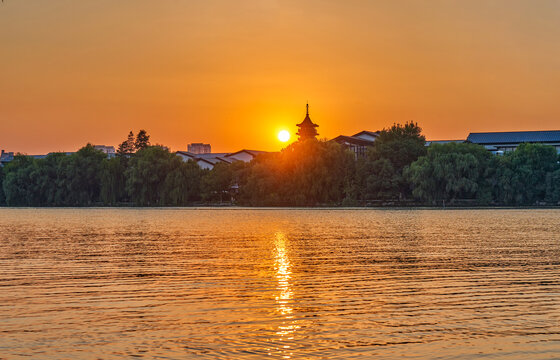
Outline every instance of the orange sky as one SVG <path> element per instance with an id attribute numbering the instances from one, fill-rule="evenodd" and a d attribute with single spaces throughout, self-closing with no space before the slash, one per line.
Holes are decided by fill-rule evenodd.
<path id="1" fill-rule="evenodd" d="M 560 129 L 560 1 L 424 0 L 342 0 L 149 0 L 5 0 L 0 5 L 0 149 L 36 154 L 54 151 L 73 151 L 86 143 L 118 145 L 130 130 L 147 129 L 153 141 L 170 146 L 174 150 L 184 150 L 188 142 L 210 142 L 214 151 L 233 151 L 244 148 L 276 151 L 282 147 L 275 135 L 284 127 L 292 132 L 305 115 L 305 102 L 309 100 L 312 120 L 320 125 L 321 138 L 389 127 L 393 122 L 418 121 L 429 139 L 465 138 L 469 131 Z"/>

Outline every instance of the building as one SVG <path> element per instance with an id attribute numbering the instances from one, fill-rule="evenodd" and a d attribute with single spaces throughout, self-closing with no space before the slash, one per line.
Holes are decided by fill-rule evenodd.
<path id="1" fill-rule="evenodd" d="M 259 155 L 269 153 L 265 151 L 251 150 L 242 149 L 244 150 L 241 150 L 227 155 L 226 158 L 231 160 L 232 161 L 238 161 L 249 162 Z"/>
<path id="2" fill-rule="evenodd" d="M 371 142 L 374 142 L 377 138 L 379 135 L 379 133 L 378 132 L 366 131 L 362 131 L 358 133 L 351 136 L 357 138 Z"/>
<path id="3" fill-rule="evenodd" d="M 475 133 L 470 133 L 466 141 L 475 144 L 482 145 L 488 150 L 495 154 L 502 154 L 505 152 L 513 151 L 522 143 L 540 143 L 546 145 L 550 145 L 555 147 L 558 153 L 560 153 L 560 130 L 555 131 L 530 131 L 508 132 L 497 132 Z"/>
<path id="4" fill-rule="evenodd" d="M 19 153 L 9 152 L 5 152 L 3 149 L 0 154 L 0 167 L 4 166 L 10 162 L 13 161 L 15 156 L 20 155 L 26 156 L 35 159 L 43 159 L 52 154 L 57 154 L 59 153 L 52 152 L 47 154 L 37 155 L 30 155 Z M 68 155 L 66 156 L 74 154 L 74 152 L 63 152 L 60 154 Z"/>
<path id="5" fill-rule="evenodd" d="M 309 116 L 309 106 L 307 103 L 306 108 L 306 117 L 300 124 L 296 124 L 299 129 L 297 133 L 298 137 L 298 141 L 303 141 L 311 139 L 315 139 L 319 135 L 316 129 L 318 125 L 312 122 Z"/>
<path id="6" fill-rule="evenodd" d="M 0 157 L 0 167 L 5 165 L 14 159 L 14 152 L 6 152 L 3 150 L 1 150 Z"/>
<path id="7" fill-rule="evenodd" d="M 113 157 L 116 153 L 114 146 L 98 145 L 93 145 L 94 149 L 101 151 L 110 156 L 113 155 Z"/>
<path id="8" fill-rule="evenodd" d="M 458 143 L 465 143 L 465 140 L 428 140 L 425 142 L 425 146 L 427 147 L 433 144 L 439 144 Z"/>
<path id="9" fill-rule="evenodd" d="M 226 156 L 230 153 L 206 153 L 204 154 L 196 154 L 196 159 L 195 161 L 201 168 L 211 170 L 215 164 L 220 163 L 229 163 L 232 161 L 226 160 Z"/>
<path id="10" fill-rule="evenodd" d="M 354 152 L 356 158 L 365 156 L 367 153 L 368 147 L 372 146 L 375 140 L 379 135 L 377 132 L 366 131 L 362 131 L 358 133 L 351 136 L 347 136 L 341 135 L 331 140 L 329 140 L 337 143 Z"/>
<path id="11" fill-rule="evenodd" d="M 198 143 L 192 143 L 187 145 L 187 151 L 193 154 L 206 154 L 211 153 L 211 146 L 210 144 Z"/>
<path id="12" fill-rule="evenodd" d="M 175 153 L 185 162 L 191 160 L 195 162 L 203 169 L 211 170 L 218 163 L 231 163 L 238 161 L 249 162 L 259 155 L 268 152 L 262 151 L 245 149 L 232 153 L 216 153 L 196 154 L 189 152 L 179 151 Z"/>

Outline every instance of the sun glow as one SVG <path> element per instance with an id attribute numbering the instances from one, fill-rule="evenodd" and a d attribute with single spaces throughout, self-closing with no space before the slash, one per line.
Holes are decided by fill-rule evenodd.
<path id="1" fill-rule="evenodd" d="M 290 138 L 290 134 L 287 130 L 283 130 L 278 133 L 278 137 L 279 141 L 283 142 L 287 142 Z"/>

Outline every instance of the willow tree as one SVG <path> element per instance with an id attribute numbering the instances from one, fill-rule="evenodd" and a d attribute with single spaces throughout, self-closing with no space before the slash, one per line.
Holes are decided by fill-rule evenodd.
<path id="1" fill-rule="evenodd" d="M 3 205 L 5 205 L 5 197 L 3 188 L 4 176 L 4 171 L 2 166 L 0 166 L 0 206 Z"/>
<path id="2" fill-rule="evenodd" d="M 201 171 L 197 164 L 193 162 L 184 163 L 179 157 L 158 146 L 149 146 L 139 151 L 129 159 L 129 165 L 126 171 L 126 189 L 131 201 L 137 205 L 146 206 L 185 205 L 191 201 L 196 200 L 200 192 Z"/>
<path id="3" fill-rule="evenodd" d="M 416 198 L 437 204 L 441 201 L 453 202 L 458 199 L 466 199 L 477 200 L 482 203 L 491 202 L 491 195 L 495 162 L 492 155 L 482 146 L 466 143 L 450 143 L 446 144 L 434 144 L 429 147 L 426 155 L 419 158 L 403 172 L 413 188 L 413 194 Z"/>
<path id="4" fill-rule="evenodd" d="M 403 170 L 409 165 L 420 157 L 426 154 L 425 139 L 421 133 L 422 129 L 415 123 L 410 122 L 403 124 L 394 124 L 391 128 L 382 130 L 369 151 L 366 158 L 359 163 L 357 176 L 361 185 L 361 191 L 364 198 L 373 200 L 382 199 L 401 199 L 409 196 L 411 190 L 408 183 L 403 175 Z"/>
<path id="5" fill-rule="evenodd" d="M 5 195 L 5 199 L 8 206 L 31 206 L 35 205 L 36 197 L 34 184 L 30 180 L 34 165 L 34 159 L 24 155 L 18 154 L 4 168 L 5 175 L 3 183 L 3 188 Z"/>
<path id="6" fill-rule="evenodd" d="M 545 201 L 547 197 L 547 178 L 550 185 L 552 173 L 559 169 L 558 160 L 558 156 L 555 148 L 548 145 L 523 143 L 515 151 L 508 153 L 499 158 L 498 179 L 496 186 L 496 196 L 500 202 L 510 205 L 533 205 L 541 201 Z M 552 191 L 549 184 L 549 194 Z"/>
<path id="7" fill-rule="evenodd" d="M 61 165 L 61 170 L 62 174 L 59 186 L 61 186 L 66 193 L 65 200 L 65 205 L 78 206 L 87 206 L 100 202 L 102 164 L 107 155 L 101 151 L 95 149 L 92 144 L 88 144 L 73 155 L 63 157 Z"/>

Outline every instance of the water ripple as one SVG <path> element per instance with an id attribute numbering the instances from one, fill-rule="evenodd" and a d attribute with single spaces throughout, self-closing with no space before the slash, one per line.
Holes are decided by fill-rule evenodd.
<path id="1" fill-rule="evenodd" d="M 0 209 L 0 359 L 38 358 L 81 359 L 161 358 L 166 359 L 189 358 L 235 359 L 278 358 L 350 359 L 354 358 L 467 359 L 475 358 L 546 359 L 560 357 L 560 210 L 376 211 L 372 210 L 146 209 Z"/>

